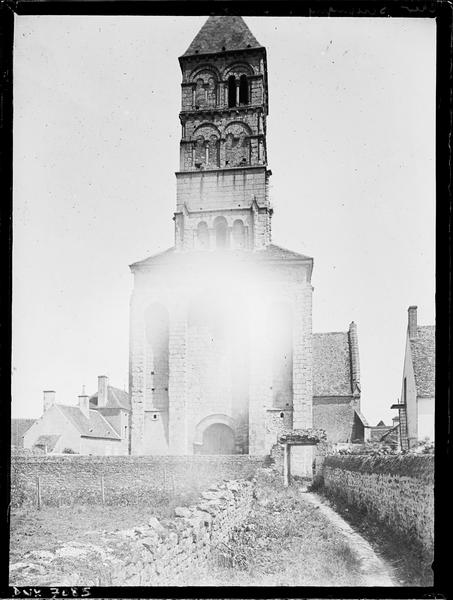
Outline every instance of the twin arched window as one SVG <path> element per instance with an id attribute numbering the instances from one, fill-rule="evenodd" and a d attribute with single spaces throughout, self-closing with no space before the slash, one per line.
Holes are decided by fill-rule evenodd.
<path id="1" fill-rule="evenodd" d="M 234 107 L 240 105 L 249 104 L 249 93 L 247 76 L 243 74 L 240 77 L 238 81 L 234 75 L 229 76 L 228 81 L 228 107 Z"/>
<path id="2" fill-rule="evenodd" d="M 226 218 L 222 216 L 218 216 L 214 221 L 213 225 L 215 236 L 215 248 L 225 248 L 229 246 L 230 240 L 228 228 L 228 224 Z M 243 221 L 239 219 L 234 221 L 231 231 L 233 246 L 236 249 L 244 249 L 246 246 L 246 230 Z M 197 244 L 200 249 L 208 249 L 209 247 L 210 238 L 208 226 L 205 221 L 200 221 L 197 226 Z"/>

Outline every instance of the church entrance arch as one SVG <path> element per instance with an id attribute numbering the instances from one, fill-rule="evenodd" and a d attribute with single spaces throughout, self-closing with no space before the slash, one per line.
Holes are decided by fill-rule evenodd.
<path id="1" fill-rule="evenodd" d="M 236 453 L 236 448 L 234 428 L 234 419 L 225 415 L 212 415 L 202 420 L 196 428 L 194 443 L 194 452 L 198 454 L 213 455 L 227 455 Z"/>
<path id="2" fill-rule="evenodd" d="M 201 454 L 212 455 L 227 455 L 235 453 L 235 446 L 234 431 L 229 427 L 221 423 L 217 423 L 208 427 L 203 434 L 203 443 L 201 449 Z"/>

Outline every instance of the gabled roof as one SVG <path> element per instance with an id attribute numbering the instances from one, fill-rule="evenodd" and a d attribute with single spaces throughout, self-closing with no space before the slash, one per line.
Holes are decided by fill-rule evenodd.
<path id="1" fill-rule="evenodd" d="M 191 56 L 201 54 L 208 54 L 262 47 L 253 35 L 244 21 L 241 16 L 211 16 L 206 21 L 182 57 Z"/>
<path id="2" fill-rule="evenodd" d="M 109 385 L 107 389 L 107 403 L 105 408 L 116 408 L 120 409 L 131 410 L 131 406 L 129 394 L 125 391 L 114 387 Z M 90 408 L 98 410 L 102 410 L 103 407 L 97 407 L 98 396 L 97 392 L 89 398 Z"/>
<path id="3" fill-rule="evenodd" d="M 35 423 L 36 419 L 13 418 L 11 421 L 11 445 L 14 446 L 23 447 L 23 437 L 30 427 Z"/>
<path id="4" fill-rule="evenodd" d="M 312 260 L 312 257 L 299 253 L 290 250 L 280 246 L 274 244 L 270 244 L 261 250 L 257 250 L 254 254 L 254 256 L 261 257 L 268 259 L 277 260 Z"/>
<path id="5" fill-rule="evenodd" d="M 238 257 L 242 260 L 246 257 L 255 261 L 267 260 L 276 261 L 313 261 L 312 257 L 292 251 L 274 244 L 270 244 L 264 248 L 253 251 L 248 249 L 240 250 L 226 250 L 225 256 L 230 256 L 231 258 Z M 130 267 L 132 269 L 154 265 L 164 264 L 168 264 L 172 261 L 178 261 L 178 260 L 190 262 L 192 257 L 213 257 L 213 252 L 202 250 L 193 250 L 189 252 L 176 252 L 175 247 L 172 247 L 164 251 L 160 252 L 140 261 L 131 264 Z"/>
<path id="6" fill-rule="evenodd" d="M 330 332 L 326 333 L 313 333 L 313 396 L 345 396 L 352 395 L 352 373 L 349 340 L 348 332 Z"/>
<path id="7" fill-rule="evenodd" d="M 52 451 L 61 435 L 57 434 L 51 434 L 47 435 L 43 435 L 39 436 L 35 443 L 32 445 L 36 446 L 40 446 L 45 447 L 47 451 Z"/>
<path id="8" fill-rule="evenodd" d="M 175 247 L 172 247 L 160 252 L 159 252 L 139 261 L 137 261 L 129 265 L 132 270 L 137 267 L 147 266 L 153 264 L 158 264 L 161 262 L 167 263 L 169 259 L 171 260 L 175 254 Z"/>
<path id="9" fill-rule="evenodd" d="M 76 428 L 80 434 L 85 437 L 93 437 L 107 439 L 113 439 L 117 440 L 121 439 L 120 437 L 105 418 L 96 410 L 89 410 L 89 419 L 84 415 L 80 408 L 76 407 L 58 404 L 58 407 L 64 415 Z"/>
<path id="10" fill-rule="evenodd" d="M 434 397 L 435 393 L 435 326 L 417 326 L 417 336 L 410 338 L 410 345 L 416 385 L 417 396 L 424 397 Z"/>

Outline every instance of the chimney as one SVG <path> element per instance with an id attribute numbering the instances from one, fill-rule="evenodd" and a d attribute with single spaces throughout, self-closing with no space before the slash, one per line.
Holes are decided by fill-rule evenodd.
<path id="1" fill-rule="evenodd" d="M 56 392 L 51 390 L 47 390 L 43 391 L 43 412 L 45 412 L 54 405 L 55 402 Z"/>
<path id="2" fill-rule="evenodd" d="M 82 386 L 82 391 L 81 395 L 78 396 L 78 400 L 79 408 L 86 418 L 89 418 L 89 397 L 85 392 L 85 388 L 86 387 Z"/>
<path id="3" fill-rule="evenodd" d="M 357 326 L 354 321 L 350 323 L 349 330 L 349 341 L 350 347 L 351 365 L 352 385 L 353 389 L 353 393 L 360 393 L 360 375 L 359 354 L 358 341 L 357 330 Z"/>
<path id="4" fill-rule="evenodd" d="M 417 333 L 417 306 L 410 306 L 408 309 L 408 330 L 409 338 L 411 339 L 416 337 Z"/>
<path id="5" fill-rule="evenodd" d="M 103 407 L 107 406 L 108 392 L 108 376 L 98 376 L 98 407 Z"/>

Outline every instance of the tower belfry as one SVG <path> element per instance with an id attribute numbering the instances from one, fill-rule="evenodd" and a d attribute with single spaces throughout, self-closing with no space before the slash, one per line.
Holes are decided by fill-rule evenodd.
<path id="1" fill-rule="evenodd" d="M 223 17 L 215 16 L 208 19 L 186 51 L 179 59 L 182 75 L 181 94 L 182 98 L 181 113 L 180 169 L 177 173 L 177 205 L 175 215 L 175 246 L 177 250 L 200 250 L 224 248 L 255 250 L 265 248 L 271 241 L 270 223 L 272 212 L 269 200 L 266 137 L 266 119 L 268 112 L 268 96 L 266 50 L 254 37 L 241 17 L 233 16 Z"/>

